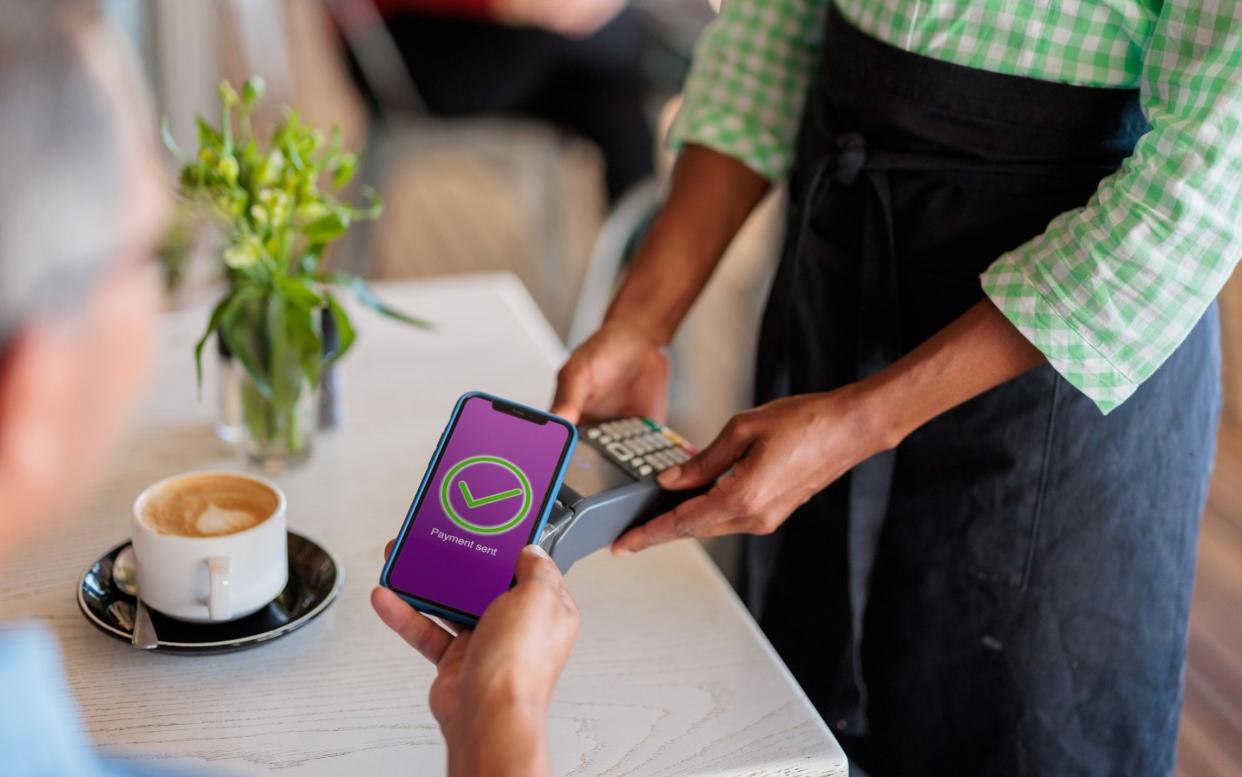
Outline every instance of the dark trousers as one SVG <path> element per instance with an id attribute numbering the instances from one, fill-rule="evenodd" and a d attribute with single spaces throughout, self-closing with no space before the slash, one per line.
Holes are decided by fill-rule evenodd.
<path id="1" fill-rule="evenodd" d="M 644 92 L 640 63 L 646 36 L 636 13 L 628 8 L 590 37 L 578 40 L 531 28 L 516 28 L 484 21 L 447 16 L 406 13 L 389 18 L 388 25 L 407 68 L 428 110 L 437 117 L 454 118 L 490 115 L 542 119 L 594 142 L 603 154 L 609 197 L 614 199 L 653 171 L 653 133 L 643 105 Z"/>
<path id="2" fill-rule="evenodd" d="M 891 452 L 869 460 L 811 500 L 774 535 L 748 540 L 744 580 L 747 597 L 763 628 L 850 754 L 873 777 L 893 775 L 1168 775 L 1174 758 L 1197 531 L 1212 464 L 1219 399 L 1218 328 L 1213 307 L 1169 360 L 1128 401 L 1108 416 L 1046 365 L 932 420 Z M 983 298 L 978 277 L 998 256 L 1039 234 L 1053 217 L 1087 202 L 1101 178 L 1117 168 L 1146 127 L 1134 91 L 1074 87 L 977 71 L 910 54 L 870 39 L 830 12 L 820 75 L 808 101 L 791 188 L 790 231 L 764 320 L 757 378 L 758 399 L 828 390 L 871 374 L 932 335 Z"/>

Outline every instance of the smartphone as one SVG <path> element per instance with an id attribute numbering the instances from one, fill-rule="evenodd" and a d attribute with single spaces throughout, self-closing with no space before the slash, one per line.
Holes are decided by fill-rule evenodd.
<path id="1" fill-rule="evenodd" d="M 489 604 L 512 586 L 517 555 L 524 546 L 539 540 L 578 437 L 575 427 L 565 419 L 478 391 L 460 397 L 415 495 L 379 582 L 418 609 L 472 627 Z"/>

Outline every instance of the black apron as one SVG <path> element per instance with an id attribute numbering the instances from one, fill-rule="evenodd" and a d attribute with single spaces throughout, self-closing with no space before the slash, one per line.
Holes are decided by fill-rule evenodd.
<path id="1" fill-rule="evenodd" d="M 1158 775 L 1172 770 L 1197 530 L 1210 474 L 1219 401 L 1218 331 L 1214 307 L 1171 358 L 1129 400 L 1108 416 L 1046 365 L 932 420 L 893 451 L 869 459 L 812 499 L 772 536 L 748 538 L 743 580 L 748 602 L 765 631 L 855 762 L 873 776 L 914 774 L 997 775 Z M 1103 177 L 1116 170 L 1147 128 L 1134 90 L 1077 87 L 955 66 L 888 46 L 851 27 L 834 9 L 829 13 L 819 74 L 808 98 L 791 181 L 788 237 L 763 321 L 757 372 L 757 400 L 829 390 L 872 374 L 925 340 L 983 298 L 978 276 L 1000 255 L 1041 233 L 1053 216 L 1086 203 Z"/>

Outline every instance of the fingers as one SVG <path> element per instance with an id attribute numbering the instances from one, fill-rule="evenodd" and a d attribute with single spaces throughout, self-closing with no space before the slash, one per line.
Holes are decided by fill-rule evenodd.
<path id="1" fill-rule="evenodd" d="M 387 542 L 384 551 L 384 557 L 386 561 L 390 557 L 395 545 L 396 540 L 395 538 Z"/>
<path id="2" fill-rule="evenodd" d="M 372 591 L 371 600 L 372 606 L 383 622 L 432 663 L 438 664 L 454 640 L 451 634 L 431 620 L 411 607 L 393 592 L 385 588 L 377 587 Z"/>
<path id="3" fill-rule="evenodd" d="M 699 537 L 716 536 L 715 527 L 733 516 L 726 508 L 721 490 L 717 487 L 705 494 L 686 501 L 673 510 L 627 532 L 613 543 L 612 552 L 616 555 L 627 555 L 653 546 L 685 537 Z"/>
<path id="4" fill-rule="evenodd" d="M 583 408 L 590 394 L 590 383 L 588 369 L 582 363 L 571 358 L 561 369 L 557 377 L 557 387 L 551 410 L 552 414 L 557 415 L 575 424 L 580 422 Z"/>
<path id="5" fill-rule="evenodd" d="M 680 465 L 664 471 L 658 478 L 659 484 L 666 489 L 677 490 L 696 488 L 709 484 L 729 469 L 746 451 L 753 437 L 742 416 L 737 416 L 729 422 L 715 440 L 698 454 Z"/>

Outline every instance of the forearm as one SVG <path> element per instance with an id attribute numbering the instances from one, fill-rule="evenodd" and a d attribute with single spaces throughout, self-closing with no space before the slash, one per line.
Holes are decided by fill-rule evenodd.
<path id="1" fill-rule="evenodd" d="M 633 326 L 661 344 L 668 342 L 710 277 L 730 242 L 770 187 L 768 181 L 738 161 L 702 146 L 687 144 L 679 156 L 667 198 L 635 256 L 628 274 L 604 319 Z"/>
<path id="2" fill-rule="evenodd" d="M 489 708 L 486 718 L 452 731 L 446 730 L 448 745 L 448 777 L 545 777 L 551 773 L 546 722 L 546 714 L 520 705 L 507 705 L 502 708 Z"/>
<path id="3" fill-rule="evenodd" d="M 877 374 L 857 384 L 856 389 L 874 426 L 875 438 L 881 441 L 880 448 L 894 447 L 900 440 L 930 420 L 987 390 L 1010 380 L 1045 362 L 1045 358 L 1003 315 L 990 301 L 984 299 L 921 345 Z"/>
<path id="4" fill-rule="evenodd" d="M 1118 171 L 1104 178 L 1087 202 L 1052 219 L 1041 234 L 1001 255 L 981 276 L 984 291 L 1043 353 L 1062 377 L 1095 402 L 1103 413 L 1111 412 L 1136 391 L 1186 339 L 1242 258 L 1242 157 L 1238 144 L 1242 115 L 1242 81 L 1238 78 L 1242 57 L 1242 0 L 1226 0 L 1209 6 L 1195 0 L 1167 0 L 1153 17 L 1141 86 L 1142 109 L 1150 124 Z"/>

